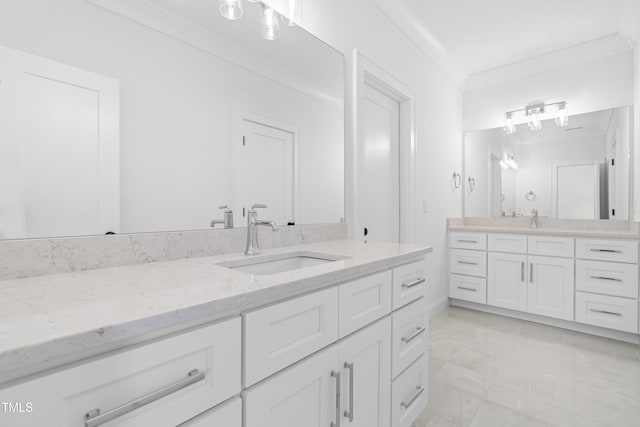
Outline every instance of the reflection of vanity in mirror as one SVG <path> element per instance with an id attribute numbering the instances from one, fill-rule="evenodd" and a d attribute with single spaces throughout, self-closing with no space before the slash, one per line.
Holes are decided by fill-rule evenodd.
<path id="1" fill-rule="evenodd" d="M 570 116 L 567 126 L 558 126 L 553 118 L 542 121 L 542 130 L 531 130 L 527 123 L 516 125 L 514 133 L 508 133 L 502 128 L 484 130 L 467 133 L 465 137 L 465 176 L 464 211 L 466 217 L 509 217 L 530 216 L 534 210 L 541 217 L 557 219 L 629 219 L 630 203 L 630 183 L 632 179 L 630 168 L 633 163 L 630 150 L 630 122 L 632 118 L 629 106 L 614 109 Z"/>
<path id="2" fill-rule="evenodd" d="M 0 239 L 5 239 L 204 229 L 225 215 L 218 207 L 228 205 L 233 212 L 235 227 L 245 227 L 247 210 L 256 202 L 269 205 L 260 215 L 279 224 L 339 223 L 344 216 L 343 189 L 343 56 L 299 27 L 280 26 L 281 36 L 276 42 L 262 39 L 260 32 L 260 5 L 248 3 L 242 20 L 228 21 L 218 11 L 218 2 L 199 1 L 188 4 L 168 0 L 134 1 L 102 0 L 66 1 L 63 8 L 41 0 L 14 2 L 0 19 L 0 171 Z"/>

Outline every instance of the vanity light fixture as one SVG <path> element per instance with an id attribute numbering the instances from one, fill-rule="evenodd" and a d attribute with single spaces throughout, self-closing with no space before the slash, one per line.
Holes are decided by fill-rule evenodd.
<path id="1" fill-rule="evenodd" d="M 241 18 L 243 14 L 242 0 L 219 0 L 220 9 L 220 13 L 226 18 L 230 20 L 236 20 Z"/>
<path id="2" fill-rule="evenodd" d="M 261 8 L 260 21 L 260 29 L 262 37 L 267 40 L 277 40 L 280 36 L 280 20 L 287 25 L 292 26 L 300 25 L 302 20 L 302 0 L 285 0 L 286 4 L 285 9 L 282 13 L 277 12 L 276 10 L 262 1 L 256 0 L 247 0 L 251 3 L 260 3 Z M 230 20 L 236 20 L 241 18 L 243 14 L 242 0 L 219 0 L 220 12 L 224 17 Z"/>
<path id="3" fill-rule="evenodd" d="M 568 103 L 565 101 L 545 104 L 540 102 L 532 103 L 521 109 L 510 111 L 505 113 L 504 124 L 503 129 L 505 133 L 509 135 L 517 132 L 516 122 L 515 118 L 517 114 L 524 113 L 524 117 L 531 131 L 538 131 L 542 130 L 542 121 L 548 111 L 552 111 L 548 107 L 555 107 L 555 121 L 557 126 L 562 127 L 568 126 L 569 122 Z M 520 120 L 521 124 L 525 120 Z"/>
<path id="4" fill-rule="evenodd" d="M 277 40 L 280 36 L 280 26 L 277 12 L 272 8 L 262 3 L 261 5 L 262 9 L 261 14 L 261 33 L 262 37 L 268 40 Z"/>

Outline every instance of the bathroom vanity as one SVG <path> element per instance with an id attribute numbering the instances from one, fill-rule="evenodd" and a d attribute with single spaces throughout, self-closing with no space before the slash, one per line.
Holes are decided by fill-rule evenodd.
<path id="1" fill-rule="evenodd" d="M 640 342 L 639 309 L 638 236 L 635 232 L 618 230 L 585 230 L 550 228 L 544 229 L 468 226 L 449 226 L 449 294 L 452 304 L 510 316 L 636 343 Z"/>
<path id="2" fill-rule="evenodd" d="M 2 380 L 0 401 L 29 405 L 31 412 L 3 414 L 3 426 L 178 426 L 273 427 L 314 425 L 380 427 L 409 427 L 427 405 L 428 290 L 429 277 L 426 258 L 431 248 L 397 244 L 367 243 L 343 240 L 269 251 L 265 256 L 249 258 L 236 254 L 180 260 L 0 282 L 0 292 L 13 296 L 0 315 L 0 361 Z M 248 264 L 255 265 L 259 261 L 269 274 L 246 273 Z M 302 257 L 312 259 L 311 266 L 299 268 Z M 273 264 L 280 273 L 269 271 Z"/>

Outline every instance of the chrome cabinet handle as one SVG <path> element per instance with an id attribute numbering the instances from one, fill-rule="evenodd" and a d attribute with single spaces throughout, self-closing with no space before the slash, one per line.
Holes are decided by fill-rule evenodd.
<path id="1" fill-rule="evenodd" d="M 622 282 L 623 280 L 618 278 L 614 278 L 601 276 L 590 276 L 591 279 L 602 280 L 611 281 Z"/>
<path id="2" fill-rule="evenodd" d="M 420 335 L 426 331 L 426 328 L 424 327 L 417 327 L 417 329 L 410 337 L 406 338 L 407 337 L 402 337 L 401 341 L 408 344 Z"/>
<path id="3" fill-rule="evenodd" d="M 354 364 L 352 363 L 345 362 L 344 367 L 349 370 L 349 385 L 350 383 L 349 392 L 349 409 L 344 411 L 344 416 L 349 419 L 349 422 L 353 422 L 354 418 Z"/>
<path id="4" fill-rule="evenodd" d="M 469 240 L 461 239 L 456 240 L 461 243 L 468 243 L 477 244 L 478 242 L 479 241 L 473 240 Z"/>
<path id="5" fill-rule="evenodd" d="M 425 390 L 425 386 L 418 386 L 416 389 L 418 390 L 414 397 L 412 398 L 407 402 L 403 401 L 401 404 L 402 408 L 408 409 L 418 398 Z"/>
<path id="6" fill-rule="evenodd" d="M 85 414 L 85 427 L 97 427 L 127 414 L 187 387 L 205 379 L 205 371 L 194 369 L 187 374 L 187 377 L 161 389 L 153 392 L 112 409 L 103 412 L 98 408 L 91 411 Z"/>
<path id="7" fill-rule="evenodd" d="M 331 427 L 340 427 L 341 421 L 340 407 L 341 393 L 341 373 L 337 371 L 331 371 L 331 377 L 334 377 L 336 380 L 336 405 L 335 418 L 335 422 L 331 422 Z"/>
<path id="8" fill-rule="evenodd" d="M 425 282 L 426 280 L 425 278 L 421 278 L 406 284 L 402 284 L 402 288 L 409 289 L 410 289 L 419 285 Z"/>
<path id="9" fill-rule="evenodd" d="M 611 315 L 622 317 L 622 313 L 617 312 L 613 312 L 604 310 L 590 309 L 591 312 L 598 313 L 606 314 Z"/>
<path id="10" fill-rule="evenodd" d="M 591 252 L 596 252 L 613 253 L 622 253 L 622 251 L 621 250 L 605 249 L 590 249 Z"/>
<path id="11" fill-rule="evenodd" d="M 521 282 L 524 282 L 525 280 L 524 275 L 525 263 L 523 262 L 521 262 Z"/>
<path id="12" fill-rule="evenodd" d="M 478 263 L 477 262 L 461 261 L 456 261 L 460 264 L 471 265 L 478 265 Z"/>
<path id="13" fill-rule="evenodd" d="M 477 289 L 476 289 L 465 287 L 458 286 L 458 289 L 474 292 L 477 292 Z"/>
<path id="14" fill-rule="evenodd" d="M 530 263 L 530 275 L 529 279 L 530 283 L 533 283 L 533 277 L 534 279 L 533 272 L 533 263 Z"/>

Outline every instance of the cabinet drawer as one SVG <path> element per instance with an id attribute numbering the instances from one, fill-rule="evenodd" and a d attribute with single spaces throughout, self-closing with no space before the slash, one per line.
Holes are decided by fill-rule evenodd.
<path id="1" fill-rule="evenodd" d="M 424 354 L 427 350 L 428 345 L 429 331 L 427 299 L 422 298 L 393 313 L 392 318 L 392 377 L 394 378 L 418 358 Z"/>
<path id="2" fill-rule="evenodd" d="M 486 277 L 486 252 L 457 249 L 450 249 L 450 272 L 460 274 L 481 277 Z"/>
<path id="3" fill-rule="evenodd" d="M 426 258 L 422 260 L 401 266 L 393 269 L 393 308 L 394 310 L 426 295 L 428 282 L 427 271 L 427 265 Z"/>
<path id="4" fill-rule="evenodd" d="M 634 264 L 629 264 L 583 260 L 576 260 L 576 290 L 630 298 L 638 298 L 638 266 Z"/>
<path id="5" fill-rule="evenodd" d="M 488 235 L 488 250 L 498 252 L 521 253 L 527 254 L 527 236 L 525 235 L 505 234 L 497 233 Z"/>
<path id="6" fill-rule="evenodd" d="M 231 400 L 231 401 L 210 410 L 178 426 L 179 427 L 210 427 L 214 426 L 235 427 L 242 427 L 242 401 L 239 397 Z"/>
<path id="7" fill-rule="evenodd" d="M 629 240 L 616 240 L 594 239 L 576 239 L 576 258 L 583 259 L 632 263 L 638 264 L 638 242 Z"/>
<path id="8" fill-rule="evenodd" d="M 2 415 L 3 425 L 15 427 L 41 425 L 85 427 L 85 414 L 94 413 L 99 409 L 104 417 L 108 417 L 111 410 L 120 408 L 119 414 L 107 424 L 112 427 L 119 426 L 152 427 L 162 425 L 177 425 L 186 421 L 240 392 L 241 382 L 241 322 L 239 318 L 199 329 L 160 341 L 90 362 L 0 391 L 0 401 L 33 402 L 33 414 Z M 148 403 L 141 406 L 143 396 Z"/>
<path id="9" fill-rule="evenodd" d="M 449 297 L 456 299 L 474 302 L 483 304 L 487 304 L 486 295 L 486 279 L 482 278 L 452 274 L 450 276 L 449 288 L 450 287 Z"/>
<path id="10" fill-rule="evenodd" d="M 583 292 L 576 292 L 576 307 L 575 318 L 576 322 L 633 333 L 638 333 L 638 300 L 627 299 L 623 298 L 585 293 Z"/>
<path id="11" fill-rule="evenodd" d="M 528 236 L 528 255 L 550 256 L 570 258 L 574 258 L 574 239 L 565 237 L 541 236 Z"/>
<path id="12" fill-rule="evenodd" d="M 462 232 L 451 232 L 449 238 L 449 242 L 450 248 L 468 249 L 479 250 L 486 250 L 486 233 Z"/>
<path id="13" fill-rule="evenodd" d="M 339 290 L 337 286 L 328 289 L 245 314 L 245 383 L 249 386 L 288 366 L 337 340 L 339 333 Z"/>
<path id="14" fill-rule="evenodd" d="M 392 387 L 392 425 L 395 427 L 410 427 L 427 406 L 428 400 L 428 391 L 427 376 L 428 362 L 427 353 L 416 361 L 393 382 Z"/>
<path id="15" fill-rule="evenodd" d="M 391 312 L 392 288 L 392 275 L 391 271 L 386 271 L 346 283 L 339 286 L 339 306 L 340 308 L 339 321 L 340 338 L 341 338 L 367 325 Z"/>

